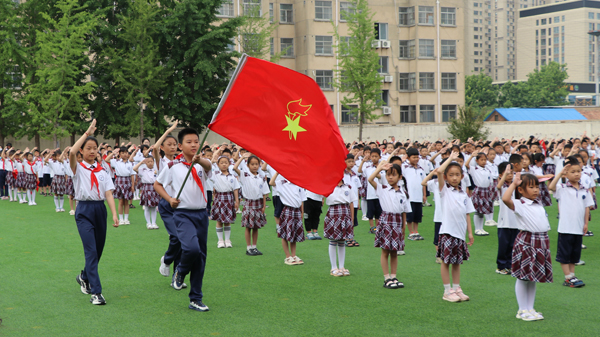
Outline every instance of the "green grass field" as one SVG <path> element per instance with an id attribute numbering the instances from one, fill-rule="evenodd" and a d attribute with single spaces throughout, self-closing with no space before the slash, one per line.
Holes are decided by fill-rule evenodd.
<path id="1" fill-rule="evenodd" d="M 218 249 L 213 221 L 209 230 L 209 250 L 203 290 L 210 312 L 202 313 L 188 309 L 187 290 L 177 291 L 169 287 L 170 279 L 158 274 L 159 261 L 167 246 L 168 237 L 160 220 L 160 230 L 146 230 L 141 206 L 131 211 L 132 225 L 108 229 L 107 242 L 99 269 L 107 306 L 94 306 L 89 303 L 90 296 L 81 293 L 75 278 L 84 265 L 83 250 L 73 217 L 65 213 L 55 213 L 52 198 L 38 196 L 36 207 L 0 201 L 0 250 L 2 274 L 0 281 L 0 316 L 3 320 L 0 335 L 5 336 L 295 336 L 432 336 L 436 335 L 505 336 L 527 335 L 546 336 L 585 336 L 598 334 L 597 308 L 600 301 L 599 237 L 583 238 L 588 249 L 583 251 L 582 258 L 588 264 L 576 268 L 577 275 L 588 285 L 581 289 L 573 289 L 562 286 L 563 275 L 559 264 L 554 263 L 555 283 L 538 285 L 535 308 L 546 316 L 544 321 L 524 322 L 516 319 L 517 305 L 514 292 L 515 278 L 495 274 L 497 240 L 495 227 L 486 227 L 491 236 L 477 237 L 470 250 L 472 258 L 461 267 L 461 286 L 472 301 L 460 303 L 448 303 L 441 299 L 443 292 L 439 265 L 434 262 L 432 207 L 425 209 L 424 223 L 419 229 L 425 241 L 407 241 L 406 256 L 399 257 L 398 279 L 406 284 L 404 289 L 385 290 L 379 260 L 380 250 L 373 247 L 373 235 L 368 233 L 368 223 L 362 221 L 355 231 L 360 247 L 347 249 L 346 264 L 352 275 L 338 278 L 329 275 L 328 241 L 306 241 L 298 245 L 298 254 L 306 263 L 301 266 L 286 266 L 272 215 L 273 207 L 267 208 L 269 223 L 260 233 L 258 247 L 265 255 L 255 257 L 245 256 L 245 244 L 239 216 L 232 232 L 233 249 Z M 553 230 L 550 235 L 553 259 L 556 247 L 556 206 L 547 209 Z M 596 210 L 590 229 L 600 231 L 596 225 L 600 213 Z"/>

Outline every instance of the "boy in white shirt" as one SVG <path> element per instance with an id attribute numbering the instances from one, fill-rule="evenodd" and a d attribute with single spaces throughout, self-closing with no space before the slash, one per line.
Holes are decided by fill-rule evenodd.
<path id="1" fill-rule="evenodd" d="M 414 240 L 423 240 L 423 237 L 419 235 L 418 226 L 422 221 L 422 211 L 423 205 L 426 201 L 426 187 L 421 185 L 422 180 L 425 178 L 425 172 L 418 163 L 420 159 L 419 152 L 416 148 L 409 148 L 407 151 L 408 160 L 402 167 L 402 172 L 407 184 L 408 198 L 411 204 L 412 212 L 406 214 L 408 228 L 410 233 L 407 239 Z"/>

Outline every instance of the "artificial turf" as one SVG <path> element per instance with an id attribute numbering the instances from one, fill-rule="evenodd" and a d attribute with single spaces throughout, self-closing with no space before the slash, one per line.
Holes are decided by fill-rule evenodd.
<path id="1" fill-rule="evenodd" d="M 588 248 L 581 254 L 587 265 L 576 268 L 576 274 L 587 284 L 582 289 L 574 289 L 562 286 L 563 275 L 559 264 L 553 262 L 555 283 L 538 285 L 535 309 L 545 314 L 545 321 L 527 322 L 516 320 L 517 304 L 514 292 L 515 278 L 494 273 L 497 244 L 496 227 L 485 227 L 491 234 L 486 237 L 475 237 L 475 243 L 470 249 L 471 259 L 461 266 L 461 287 L 471 298 L 470 302 L 450 303 L 442 300 L 443 291 L 439 265 L 435 263 L 433 240 L 433 207 L 424 209 L 424 222 L 419 229 L 424 241 L 406 241 L 406 256 L 399 257 L 398 279 L 406 284 L 404 289 L 385 289 L 379 260 L 380 250 L 373 247 L 373 235 L 368 232 L 368 223 L 360 221 L 354 232 L 361 247 L 347 248 L 346 267 L 352 274 L 348 277 L 329 276 L 328 240 L 298 243 L 298 254 L 306 263 L 300 266 L 285 266 L 281 242 L 276 235 L 272 206 L 267 209 L 268 225 L 260 231 L 258 246 L 264 256 L 245 256 L 245 243 L 239 215 L 232 231 L 233 248 L 217 249 L 214 222 L 210 222 L 207 266 L 204 281 L 204 301 L 211 309 L 204 313 L 188 310 L 188 290 L 176 291 L 169 286 L 171 280 L 158 273 L 160 259 L 167 246 L 168 236 L 159 218 L 160 230 L 146 230 L 141 206 L 131 211 L 131 225 L 108 229 L 107 239 L 99 270 L 107 306 L 90 305 L 89 296 L 81 293 L 75 278 L 84 265 L 83 250 L 74 219 L 68 212 L 55 214 L 52 197 L 37 196 L 37 206 L 0 201 L 0 250 L 2 274 L 0 281 L 0 336 L 267 336 L 454 336 L 523 336 L 598 335 L 597 307 L 600 302 L 599 237 L 583 238 Z M 550 236 L 553 260 L 555 255 L 557 233 L 556 205 L 547 209 L 552 229 Z M 597 220 L 590 222 L 590 230 L 597 229 Z M 596 210 L 591 216 L 600 217 Z"/>

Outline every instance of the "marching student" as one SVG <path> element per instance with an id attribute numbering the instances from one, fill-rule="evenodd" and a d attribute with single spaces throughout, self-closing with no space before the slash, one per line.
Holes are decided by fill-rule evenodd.
<path id="1" fill-rule="evenodd" d="M 551 283 L 553 279 L 548 234 L 550 227 L 545 209 L 537 199 L 539 195 L 539 181 L 534 175 L 517 172 L 512 183 L 504 193 L 502 200 L 508 208 L 514 211 L 518 227 L 520 231 L 515 241 L 512 256 L 512 276 L 516 278 L 515 291 L 519 308 L 516 318 L 526 321 L 531 321 L 543 319 L 542 314 L 534 310 L 536 283 L 541 282 Z M 513 202 L 512 195 L 516 190 L 515 197 Z"/>
<path id="2" fill-rule="evenodd" d="M 72 147 L 70 153 L 70 167 L 74 175 L 73 180 L 75 192 L 75 198 L 78 202 L 75 217 L 79 234 L 83 244 L 85 259 L 85 267 L 76 278 L 83 294 L 91 294 L 90 302 L 95 305 L 105 305 L 106 301 L 102 294 L 102 288 L 98 272 L 98 264 L 102 255 L 106 238 L 107 214 L 105 200 L 108 204 L 112 214 L 113 227 L 118 227 L 118 220 L 112 195 L 114 185 L 108 174 L 95 159 L 98 149 L 98 142 L 92 135 L 95 130 L 96 120 L 94 119 L 87 130 Z M 81 153 L 83 159 L 79 164 L 76 153 Z"/>
<path id="3" fill-rule="evenodd" d="M 442 210 L 442 223 L 440 227 L 437 257 L 441 258 L 441 275 L 445 291 L 442 299 L 451 302 L 469 301 L 469 297 L 465 295 L 460 286 L 460 266 L 464 260 L 468 260 L 470 255 L 467 246 L 474 243 L 470 214 L 476 212 L 471 199 L 460 186 L 463 179 L 463 171 L 461 165 L 452 161 L 459 157 L 459 152 L 452 152 L 449 158 L 438 168 L 438 187 L 440 191 L 440 202 Z M 452 285 L 450 281 L 450 265 L 452 265 Z M 468 231 L 468 244 L 464 239 Z"/>
<path id="4" fill-rule="evenodd" d="M 519 232 L 515 215 L 513 211 L 509 209 L 503 201 L 500 205 L 497 227 L 498 245 L 498 250 L 496 262 L 497 266 L 496 273 L 502 275 L 510 275 L 511 271 L 512 255 L 515 240 Z M 504 195 L 506 191 L 509 187 L 513 180 L 513 171 L 510 164 L 507 162 L 503 162 L 498 166 L 499 174 L 502 176 L 496 187 L 500 193 L 500 195 Z M 512 195 L 512 199 L 514 199 L 514 192 Z"/>
<path id="5" fill-rule="evenodd" d="M 157 173 L 154 167 L 154 157 L 149 156 L 136 164 L 133 168 L 140 180 L 140 205 L 145 206 L 144 213 L 147 229 L 157 229 L 159 228 L 156 223 L 157 213 L 157 208 L 159 203 L 160 197 L 153 187 L 157 177 Z"/>
<path id="6" fill-rule="evenodd" d="M 27 152 L 21 157 L 23 164 L 24 178 L 23 189 L 27 190 L 28 204 L 29 206 L 33 206 L 38 205 L 35 203 L 36 189 L 39 182 L 37 167 L 32 154 L 33 153 Z"/>
<path id="7" fill-rule="evenodd" d="M 402 166 L 402 172 L 405 178 L 406 182 L 405 186 L 408 192 L 408 197 L 410 201 L 411 212 L 407 212 L 406 217 L 408 228 L 410 233 L 408 237 L 409 240 L 423 240 L 424 238 L 419 234 L 418 227 L 422 221 L 423 211 L 422 212 L 423 206 L 427 201 L 426 194 L 426 187 L 422 186 L 421 183 L 425 176 L 425 171 L 419 164 L 420 157 L 419 152 L 416 148 L 409 148 L 407 151 L 407 161 Z"/>
<path id="8" fill-rule="evenodd" d="M 231 224 L 235 223 L 236 219 L 236 211 L 239 207 L 239 193 L 240 185 L 237 179 L 229 172 L 229 159 L 224 156 L 220 156 L 217 161 L 218 170 L 213 170 L 212 176 L 209 180 L 213 183 L 214 198 L 211 210 L 211 219 L 216 221 L 216 231 L 218 239 L 218 243 L 217 248 L 231 248 L 232 244 L 230 240 L 231 230 Z"/>
<path id="9" fill-rule="evenodd" d="M 54 196 L 54 200 L 56 212 L 64 212 L 64 196 L 66 193 L 66 173 L 64 165 L 58 160 L 59 157 L 62 153 L 60 149 L 50 150 L 49 154 L 45 158 L 46 166 L 50 169 L 54 176 L 50 187 L 50 191 Z"/>
<path id="10" fill-rule="evenodd" d="M 173 221 L 177 230 L 177 236 L 181 243 L 182 252 L 180 262 L 175 268 L 175 272 L 172 279 L 174 290 L 181 290 L 184 286 L 184 278 L 190 273 L 189 309 L 200 311 L 208 311 L 209 309 L 203 302 L 203 296 L 202 287 L 207 255 L 208 215 L 206 209 L 207 205 L 206 180 L 212 176 L 212 165 L 210 161 L 197 154 L 201 146 L 198 132 L 190 128 L 185 128 L 178 133 L 179 148 L 183 154 L 181 160 L 172 162 L 169 168 L 162 171 L 154 185 L 156 190 L 161 197 L 168 201 L 173 209 Z M 169 195 L 165 189 L 166 185 L 172 185 L 173 196 Z M 179 199 L 175 199 L 180 191 Z"/>
<path id="11" fill-rule="evenodd" d="M 337 277 L 350 275 L 349 270 L 345 268 L 345 252 L 346 242 L 353 239 L 354 215 L 355 217 L 354 206 L 354 202 L 358 199 L 350 186 L 346 184 L 341 180 L 330 195 L 326 198 L 326 202 L 329 207 L 324 222 L 324 237 L 329 240 L 329 254 L 331 265 L 330 275 Z M 336 258 L 336 250 L 337 252 L 337 261 Z"/>
<path id="12" fill-rule="evenodd" d="M 305 263 L 296 254 L 296 243 L 305 241 L 304 231 L 302 227 L 303 201 L 306 198 L 304 189 L 284 179 L 277 179 L 280 173 L 276 173 L 271 179 L 269 185 L 277 187 L 283 207 L 280 217 L 280 222 L 277 227 L 277 231 L 278 237 L 282 239 L 282 245 L 286 258 L 283 262 L 288 265 L 301 265 Z"/>
<path id="13" fill-rule="evenodd" d="M 483 229 L 484 223 L 484 218 L 486 214 L 493 214 L 493 195 L 490 187 L 493 183 L 492 178 L 492 173 L 486 165 L 487 163 L 487 155 L 482 152 L 477 153 L 473 152 L 468 159 L 465 165 L 469 173 L 473 180 L 475 187 L 471 196 L 472 201 L 476 211 L 474 216 L 475 228 L 475 235 L 482 236 L 488 235 L 490 234 Z M 476 154 L 476 165 L 470 165 L 471 161 Z"/>
<path id="14" fill-rule="evenodd" d="M 347 166 L 345 170 L 343 179 L 345 184 L 349 186 L 356 197 L 353 203 L 353 227 L 359 226 L 358 225 L 359 187 L 361 183 L 360 178 L 357 173 L 357 167 L 355 172 L 355 158 L 352 154 L 348 154 L 345 161 Z M 346 241 L 346 247 L 358 247 L 361 245 L 353 238 Z"/>
<path id="15" fill-rule="evenodd" d="M 371 174 L 368 179 L 369 183 L 376 191 L 381 204 L 382 212 L 375 238 L 375 247 L 382 248 L 380 260 L 384 277 L 384 288 L 391 289 L 403 288 L 405 285 L 396 278 L 397 270 L 397 257 L 399 251 L 404 251 L 405 244 L 404 239 L 405 235 L 404 230 L 404 224 L 406 223 L 407 213 L 411 213 L 411 204 L 403 190 L 399 185 L 399 181 L 403 180 L 406 185 L 406 180 L 403 179 L 401 166 L 397 164 L 391 164 L 383 160 Z M 384 170 L 387 171 L 385 176 L 387 183 L 384 185 L 374 179 Z"/>
<path id="16" fill-rule="evenodd" d="M 589 208 L 595 204 L 589 191 L 580 181 L 582 173 L 581 169 L 581 165 L 577 158 L 571 156 L 566 159 L 564 167 L 555 177 L 552 181 L 549 187 L 559 201 L 559 206 L 562 210 L 558 225 L 558 240 L 556 261 L 560 262 L 565 276 L 564 286 L 575 288 L 579 288 L 585 285 L 582 281 L 575 276 L 575 265 L 580 261 L 583 235 L 588 232 Z M 566 183 L 559 183 L 560 178 L 566 178 Z"/>
<path id="17" fill-rule="evenodd" d="M 247 247 L 246 255 L 253 256 L 264 255 L 257 249 L 258 229 L 265 226 L 267 222 L 265 215 L 266 203 L 266 198 L 270 191 L 266 178 L 259 174 L 260 162 L 259 158 L 248 153 L 245 153 L 236 163 L 233 168 L 239 177 L 241 186 L 244 192 L 245 202 L 242 213 L 242 221 L 241 226 L 245 228 L 245 236 Z M 248 172 L 241 172 L 238 167 L 243 160 L 247 161 Z"/>
<path id="18" fill-rule="evenodd" d="M 434 223 L 434 238 L 433 243 L 435 247 L 435 251 L 437 252 L 439 240 L 439 233 L 441 225 L 442 217 L 442 209 L 440 199 L 440 193 L 437 176 L 438 174 L 438 169 L 434 169 L 424 178 L 422 182 L 422 186 L 426 186 L 429 191 L 433 194 L 434 198 L 434 204 L 435 204 L 433 221 Z M 436 263 L 441 264 L 442 262 L 441 258 L 436 257 Z M 440 161 L 440 164 L 447 160 L 447 159 Z M 434 175 L 437 178 L 433 178 Z"/>
<path id="19" fill-rule="evenodd" d="M 130 202 L 133 198 L 134 186 L 134 174 L 130 160 L 130 155 L 126 147 L 121 147 L 119 150 L 119 155 L 120 159 L 111 159 L 110 164 L 116 175 L 115 180 L 114 198 L 119 200 L 118 210 L 119 218 L 119 225 L 130 225 L 129 216 Z"/>

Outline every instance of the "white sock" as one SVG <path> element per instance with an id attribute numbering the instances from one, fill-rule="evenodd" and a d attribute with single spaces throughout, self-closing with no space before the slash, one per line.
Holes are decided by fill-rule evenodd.
<path id="1" fill-rule="evenodd" d="M 251 248 L 255 249 L 256 247 L 256 245 L 251 245 Z"/>
<path id="2" fill-rule="evenodd" d="M 444 285 L 445 292 L 449 292 L 451 289 L 451 285 L 449 284 L 444 284 L 443 287 Z"/>
<path id="3" fill-rule="evenodd" d="M 460 286 L 461 285 L 457 284 L 452 283 L 452 288 L 455 289 L 459 288 Z"/>
<path id="4" fill-rule="evenodd" d="M 124 220 L 127 221 L 129 216 L 129 214 L 124 214 Z"/>
<path id="5" fill-rule="evenodd" d="M 366 218 L 367 212 L 367 205 L 368 205 L 366 200 L 362 199 L 364 200 L 361 200 L 361 208 L 363 216 L 365 216 Z"/>
<path id="6" fill-rule="evenodd" d="M 35 203 L 36 191 L 37 190 L 31 190 L 32 200 L 33 203 Z"/>
<path id="7" fill-rule="evenodd" d="M 119 214 L 118 217 L 119 215 L 119 220 L 121 221 L 125 221 L 124 220 L 123 214 Z"/>
<path id="8" fill-rule="evenodd" d="M 63 209 L 64 205 L 64 196 L 60 196 L 58 197 L 59 199 L 59 208 L 62 209 Z"/>
<path id="9" fill-rule="evenodd" d="M 536 293 L 536 282 L 528 282 L 527 287 L 527 293 L 528 297 L 527 304 L 527 310 L 532 310 L 534 309 L 534 305 Z"/>
<path id="10" fill-rule="evenodd" d="M 477 214 L 475 214 L 474 217 L 475 230 L 483 230 L 483 217 L 481 217 Z"/>
<path id="11" fill-rule="evenodd" d="M 152 207 L 151 209 L 150 207 L 150 212 L 151 224 L 156 225 L 157 212 L 157 208 L 156 207 Z M 145 208 L 148 209 L 148 208 L 149 207 Z"/>
<path id="12" fill-rule="evenodd" d="M 493 221 L 494 219 L 493 220 L 494 214 L 492 213 L 488 214 L 485 214 L 484 216 L 486 221 Z"/>
<path id="13" fill-rule="evenodd" d="M 249 251 L 252 247 L 252 245 L 247 245 L 247 250 Z"/>
<path id="14" fill-rule="evenodd" d="M 8 195 L 11 201 L 13 200 L 13 192 L 12 194 L 13 189 L 9 187 L 8 188 Z"/>
<path id="15" fill-rule="evenodd" d="M 144 214 L 147 224 L 152 224 L 150 214 L 150 210 L 151 209 L 147 208 L 144 210 Z"/>
<path id="16" fill-rule="evenodd" d="M 19 201 L 20 202 L 24 201 L 23 200 L 23 197 L 21 192 L 19 190 L 17 193 Z"/>
<path id="17" fill-rule="evenodd" d="M 30 204 L 32 203 L 32 195 L 31 191 L 32 192 L 31 190 L 27 190 L 27 198 Z"/>
<path id="18" fill-rule="evenodd" d="M 515 286 L 515 290 L 517 301 L 518 302 L 519 310 L 528 310 L 528 285 L 529 281 L 526 281 L 517 279 L 516 282 Z"/>
<path id="19" fill-rule="evenodd" d="M 336 251 L 338 247 L 336 241 L 330 241 L 329 246 L 329 255 L 331 264 L 331 268 L 332 270 L 337 269 L 337 260 Z"/>
<path id="20" fill-rule="evenodd" d="M 55 206 L 56 209 L 60 209 L 59 205 L 59 201 L 57 196 L 54 196 L 54 200 Z"/>
<path id="21" fill-rule="evenodd" d="M 218 228 L 217 226 L 216 231 L 218 239 L 218 241 L 223 241 L 223 235 L 224 229 L 222 228 Z"/>
<path id="22" fill-rule="evenodd" d="M 340 269 L 344 269 L 345 257 L 345 241 L 338 241 L 337 243 L 338 259 L 339 267 Z"/>
<path id="23" fill-rule="evenodd" d="M 228 226 L 224 226 L 223 231 L 224 229 L 224 239 L 225 241 L 229 241 L 230 239 L 231 231 L 231 227 L 230 225 Z"/>

